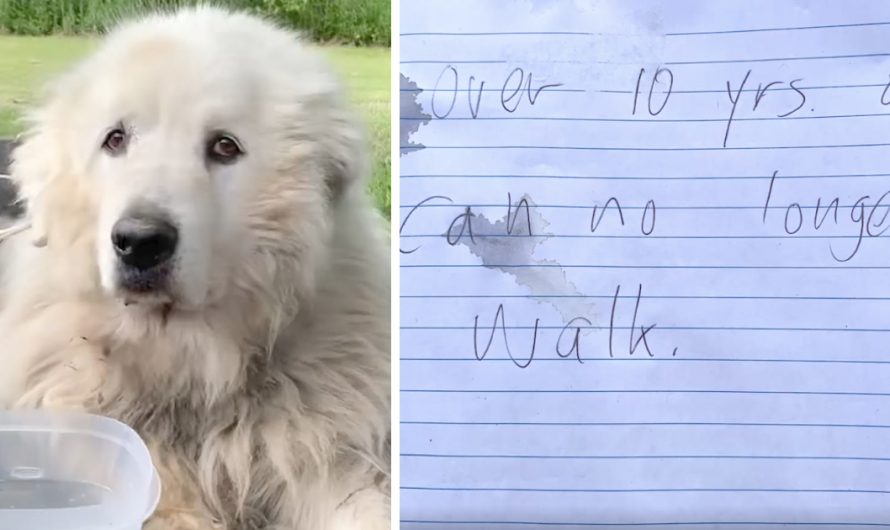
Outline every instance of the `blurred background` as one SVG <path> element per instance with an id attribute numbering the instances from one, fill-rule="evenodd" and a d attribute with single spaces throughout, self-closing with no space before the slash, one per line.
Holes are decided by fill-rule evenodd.
<path id="1" fill-rule="evenodd" d="M 390 46 L 391 39 L 390 0 L 221 0 L 213 2 L 190 0 L 0 0 L 0 173 L 4 173 L 9 141 L 22 130 L 18 119 L 27 107 L 34 102 L 42 85 L 94 48 L 100 36 L 122 18 L 141 12 L 204 3 L 242 9 L 268 16 L 287 26 L 298 30 L 320 45 L 345 82 L 351 99 L 363 118 L 368 135 L 373 169 L 368 189 L 381 211 L 388 219 L 390 215 Z"/>

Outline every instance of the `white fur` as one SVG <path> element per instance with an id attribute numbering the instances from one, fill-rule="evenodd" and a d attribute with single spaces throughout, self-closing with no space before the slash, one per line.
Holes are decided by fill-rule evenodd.
<path id="1" fill-rule="evenodd" d="M 59 80 L 33 118 L 32 128 L 14 154 L 12 175 L 27 203 L 29 229 L 0 243 L 0 406 L 77 408 L 116 417 L 136 428 L 148 442 L 163 482 L 163 498 L 149 529 L 380 529 L 389 527 L 389 299 L 389 260 L 382 222 L 364 196 L 362 138 L 341 96 L 339 86 L 318 54 L 291 34 L 253 17 L 203 7 L 140 19 L 115 30 L 92 56 Z M 164 206 L 180 229 L 169 300 L 143 299 L 127 306 L 119 289 L 110 237 L 111 225 L 137 200 Z M 236 134 L 248 153 L 234 165 L 207 164 L 204 148 L 208 135 L 220 129 Z M 106 131 L 122 119 L 132 126 L 133 137 L 124 156 L 111 157 L 100 148 Z"/>

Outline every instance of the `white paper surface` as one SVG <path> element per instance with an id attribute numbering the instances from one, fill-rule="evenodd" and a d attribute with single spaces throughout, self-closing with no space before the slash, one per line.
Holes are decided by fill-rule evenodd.
<path id="1" fill-rule="evenodd" d="M 584 2 L 580 1 L 402 0 L 401 13 L 402 133 L 401 181 L 401 516 L 404 529 L 626 528 L 631 527 L 766 528 L 783 526 L 827 528 L 890 527 L 890 252 L 886 234 L 890 221 L 890 3 L 871 1 Z"/>

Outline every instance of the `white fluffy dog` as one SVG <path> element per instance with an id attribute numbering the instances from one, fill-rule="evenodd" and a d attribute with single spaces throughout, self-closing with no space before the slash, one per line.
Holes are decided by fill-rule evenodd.
<path id="1" fill-rule="evenodd" d="M 12 175 L 27 206 L 29 228 L 0 243 L 0 407 L 76 408 L 117 418 L 137 429 L 150 446 L 163 483 L 162 501 L 145 528 L 171 530 L 389 528 L 390 310 L 389 254 L 382 221 L 365 198 L 363 140 L 322 58 L 291 34 L 250 16 L 204 7 L 140 19 L 111 33 L 99 50 L 55 84 L 14 156 Z"/>

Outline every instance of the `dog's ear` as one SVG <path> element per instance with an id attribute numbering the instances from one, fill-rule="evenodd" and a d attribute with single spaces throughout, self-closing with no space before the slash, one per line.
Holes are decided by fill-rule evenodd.
<path id="1" fill-rule="evenodd" d="M 58 202 L 69 203 L 76 201 L 69 190 L 54 190 L 56 184 L 71 165 L 68 151 L 64 142 L 66 115 L 59 112 L 58 98 L 51 98 L 46 104 L 26 118 L 28 127 L 27 132 L 22 135 L 16 148 L 12 151 L 10 176 L 18 190 L 19 200 L 26 206 L 24 221 L 29 223 L 34 244 L 40 246 L 45 245 L 50 231 L 50 213 Z"/>
<path id="2" fill-rule="evenodd" d="M 329 118 L 328 123 L 324 125 L 321 139 L 322 158 L 321 165 L 324 172 L 326 186 L 332 201 L 336 201 L 352 187 L 358 184 L 364 183 L 368 169 L 367 156 L 365 149 L 365 135 L 361 127 L 356 123 L 347 109 L 338 106 Z"/>
<path id="3" fill-rule="evenodd" d="M 11 166 L 10 177 L 17 190 L 18 202 L 27 206 L 23 218 L 20 222 L 30 223 L 32 232 L 32 240 L 37 246 L 45 245 L 47 232 L 43 204 L 44 193 L 58 168 L 53 165 L 58 150 L 53 148 L 47 128 L 43 126 L 44 116 L 35 115 L 32 121 L 32 129 L 21 137 L 11 154 Z"/>

